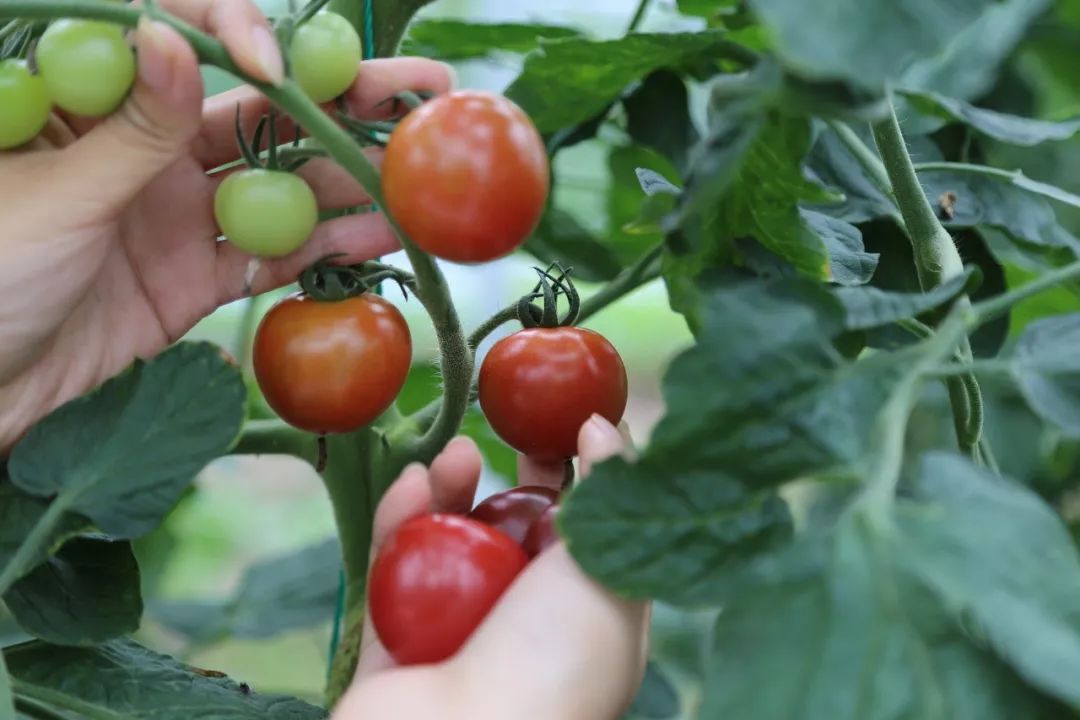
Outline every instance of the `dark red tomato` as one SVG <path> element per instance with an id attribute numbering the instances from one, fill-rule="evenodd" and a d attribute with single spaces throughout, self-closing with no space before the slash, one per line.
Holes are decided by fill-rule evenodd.
<path id="1" fill-rule="evenodd" d="M 529 560 L 522 549 L 507 536 L 479 522 L 457 515 L 431 514 L 414 518 L 401 525 L 382 546 L 373 563 L 369 583 L 369 607 L 376 632 L 393 659 L 403 665 L 439 662 L 452 656 L 466 641 Z"/>
<path id="2" fill-rule="evenodd" d="M 529 528 L 522 543 L 522 547 L 529 557 L 533 558 L 560 539 L 554 523 L 560 507 L 556 504 L 548 506 Z"/>
<path id="3" fill-rule="evenodd" d="M 376 295 L 366 293 L 342 301 L 325 303 L 300 294 L 283 299 L 268 312 L 257 331 L 254 342 L 253 361 L 256 378 L 268 404 L 287 422 L 296 427 L 318 434 L 350 432 L 372 422 L 390 406 L 402 388 L 410 368 L 412 351 L 410 332 L 403 316 L 390 302 Z"/>
<path id="4" fill-rule="evenodd" d="M 558 501 L 559 493 L 551 488 L 537 486 L 521 486 L 490 496 L 471 511 L 469 517 L 492 527 L 506 534 L 519 544 L 523 542 L 530 527 L 541 514 L 554 503 Z"/>
<path id="5" fill-rule="evenodd" d="M 576 456 L 578 432 L 590 416 L 596 412 L 615 424 L 621 420 L 627 401 L 627 375 L 619 354 L 603 336 L 581 327 L 525 329 L 497 342 L 483 361 L 479 377 L 479 398 L 482 409 L 495 432 L 509 445 L 524 454 L 542 460 L 558 460 Z"/>
<path id="6" fill-rule="evenodd" d="M 388 209 L 409 236 L 426 252 L 444 259 L 464 263 L 486 262 L 511 253 L 532 234 L 545 208 L 551 180 L 545 144 L 527 115 L 507 98 L 486 92 L 464 91 L 438 97 L 413 110 L 391 134 L 382 165 L 382 185 Z"/>

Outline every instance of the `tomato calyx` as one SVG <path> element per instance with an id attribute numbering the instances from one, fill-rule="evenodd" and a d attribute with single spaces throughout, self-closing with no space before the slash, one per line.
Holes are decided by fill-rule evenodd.
<path id="1" fill-rule="evenodd" d="M 355 118 L 350 115 L 343 99 L 339 99 L 337 105 L 337 116 L 344 129 L 363 146 L 375 146 L 385 148 L 391 135 L 399 123 L 399 119 L 376 121 L 366 121 Z M 376 108 L 391 104 L 390 115 L 399 116 L 402 104 L 411 111 L 434 97 L 433 93 L 426 92 L 402 91 L 376 104 Z"/>
<path id="2" fill-rule="evenodd" d="M 522 297 L 517 304 L 517 318 L 524 328 L 550 328 L 574 325 L 580 312 L 581 303 L 579 294 L 570 278 L 572 268 L 563 269 L 557 261 L 545 270 L 534 268 L 540 277 L 539 281 L 531 293 Z M 560 297 L 565 298 L 568 310 L 560 317 L 558 308 Z M 532 303 L 537 300 L 543 301 L 540 307 Z M 558 271 L 557 277 L 552 271 Z"/>
<path id="3" fill-rule="evenodd" d="M 409 273 L 391 266 L 375 262 L 370 262 L 357 265 L 342 265 L 334 264 L 334 260 L 343 256 L 336 254 L 325 257 L 306 269 L 298 279 L 301 290 L 312 299 L 322 302 L 338 302 L 372 291 L 385 281 L 392 281 L 396 283 L 407 301 L 410 287 L 415 293 L 415 278 Z"/>
<path id="4" fill-rule="evenodd" d="M 309 158 L 301 158 L 284 163 L 279 153 L 279 144 L 277 128 L 277 112 L 272 107 L 268 114 L 261 117 L 253 133 L 250 143 L 245 138 L 242 123 L 241 108 L 238 103 L 235 118 L 235 132 L 238 147 L 246 165 L 252 169 L 293 172 L 303 165 Z M 259 159 L 264 133 L 267 137 L 267 158 L 265 162 Z M 299 149 L 300 143 L 299 127 L 292 142 L 293 149 Z"/>

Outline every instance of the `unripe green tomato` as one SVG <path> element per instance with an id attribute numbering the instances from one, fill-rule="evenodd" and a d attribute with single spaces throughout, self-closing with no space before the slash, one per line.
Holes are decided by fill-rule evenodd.
<path id="1" fill-rule="evenodd" d="M 324 12 L 316 15 L 296 30 L 291 42 L 290 55 L 293 76 L 307 95 L 317 103 L 329 102 L 344 93 L 356 80 L 362 55 L 361 41 L 355 29 L 345 18 L 335 13 Z"/>
<path id="2" fill-rule="evenodd" d="M 45 84 L 41 77 L 31 74 L 27 63 L 22 60 L 8 60 L 0 62 L 0 150 L 21 146 L 36 137 L 45 126 L 48 120 L 51 104 Z"/>
<path id="3" fill-rule="evenodd" d="M 215 216 L 223 235 L 239 249 L 257 256 L 270 258 L 288 255 L 303 246 L 312 233 L 318 221 L 318 209 L 314 193 L 303 179 L 288 172 L 259 169 L 249 169 L 232 174 L 219 186 L 215 198 Z"/>
<path id="4" fill-rule="evenodd" d="M 136 71 L 134 53 L 126 41 L 121 26 L 96 21 L 64 19 L 52 23 L 42 36 L 36 50 L 37 66 L 54 103 L 63 110 L 79 116 L 98 117 L 109 115 L 119 107 L 127 96 L 134 82 Z"/>

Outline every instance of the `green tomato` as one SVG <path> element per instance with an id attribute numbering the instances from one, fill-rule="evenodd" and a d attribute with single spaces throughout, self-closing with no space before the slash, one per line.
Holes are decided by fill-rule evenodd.
<path id="1" fill-rule="evenodd" d="M 85 117 L 98 117 L 110 114 L 117 109 L 127 96 L 134 82 L 136 71 L 134 55 L 119 26 L 95 21 L 65 19 L 54 22 L 43 34 L 36 49 L 37 65 L 54 103 L 67 112 Z"/>
<path id="2" fill-rule="evenodd" d="M 0 108 L 4 108 L 0 115 L 0 150 L 21 146 L 36 137 L 45 126 L 48 121 L 51 105 L 45 84 L 41 77 L 32 74 L 26 62 L 22 60 L 7 60 L 0 62 Z"/>
<path id="3" fill-rule="evenodd" d="M 232 174 L 219 186 L 215 198 L 215 215 L 221 231 L 232 244 L 244 251 L 260 257 L 280 257 L 293 252 L 303 246 L 313 231 L 318 221 L 318 209 L 314 193 L 304 180 L 288 172 L 259 169 L 249 169 Z"/>
<path id="4" fill-rule="evenodd" d="M 293 76 L 307 95 L 314 101 L 320 103 L 329 102 L 344 93 L 354 82 L 358 74 L 362 51 L 360 39 L 352 25 L 343 17 L 333 13 L 325 12 L 318 14 L 296 30 L 291 42 L 290 53 Z"/>

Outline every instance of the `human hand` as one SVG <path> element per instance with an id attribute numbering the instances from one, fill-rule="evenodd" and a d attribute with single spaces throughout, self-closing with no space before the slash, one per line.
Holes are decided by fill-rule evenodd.
<path id="1" fill-rule="evenodd" d="M 205 101 L 196 55 L 179 34 L 164 24 L 144 19 L 134 34 L 140 75 L 129 99 L 117 113 L 102 122 L 54 116 L 40 139 L 24 150 L 0 155 L 0 360 L 0 454 L 8 450 L 27 428 L 48 412 L 119 372 L 137 357 L 152 357 L 221 305 L 241 297 L 249 256 L 227 243 L 217 243 L 218 230 L 213 213 L 213 193 L 224 176 L 207 172 L 240 158 L 233 128 L 238 104 L 248 134 L 269 106 L 262 94 L 245 87 Z M 244 72 L 265 82 L 281 82 L 284 66 L 268 22 L 251 0 L 159 0 L 159 7 L 218 37 Z M 307 246 L 291 256 L 263 263 L 251 290 L 257 294 L 287 284 L 316 259 L 340 252 L 344 263 L 360 262 L 395 250 L 397 242 L 381 214 L 346 215 L 319 225 Z M 386 117 L 382 101 L 403 90 L 446 92 L 453 82 L 449 67 L 431 60 L 404 58 L 367 61 L 345 99 L 354 116 L 371 119 Z M 323 210 L 360 205 L 368 199 L 357 182 L 329 159 L 315 159 L 298 171 L 314 189 Z M 284 121 L 280 130 L 286 138 L 294 130 Z"/>
<path id="2" fill-rule="evenodd" d="M 355 683 L 337 707 L 334 719 L 455 720 L 506 720 L 607 720 L 617 718 L 629 705 L 645 670 L 649 605 L 621 600 L 584 575 L 561 542 L 545 550 L 518 577 L 457 655 L 439 665 L 397 667 L 378 639 L 368 615 Z M 428 470 L 417 464 L 406 469 L 381 502 L 375 518 L 373 554 L 399 524 L 425 512 L 466 513 L 471 509 L 481 470 L 480 454 L 470 439 L 460 437 L 449 444 Z M 600 416 L 592 416 L 579 433 L 579 454 L 582 477 L 599 461 L 628 449 L 620 432 Z M 518 482 L 560 488 L 564 478 L 561 465 L 544 467 L 522 458 Z"/>

